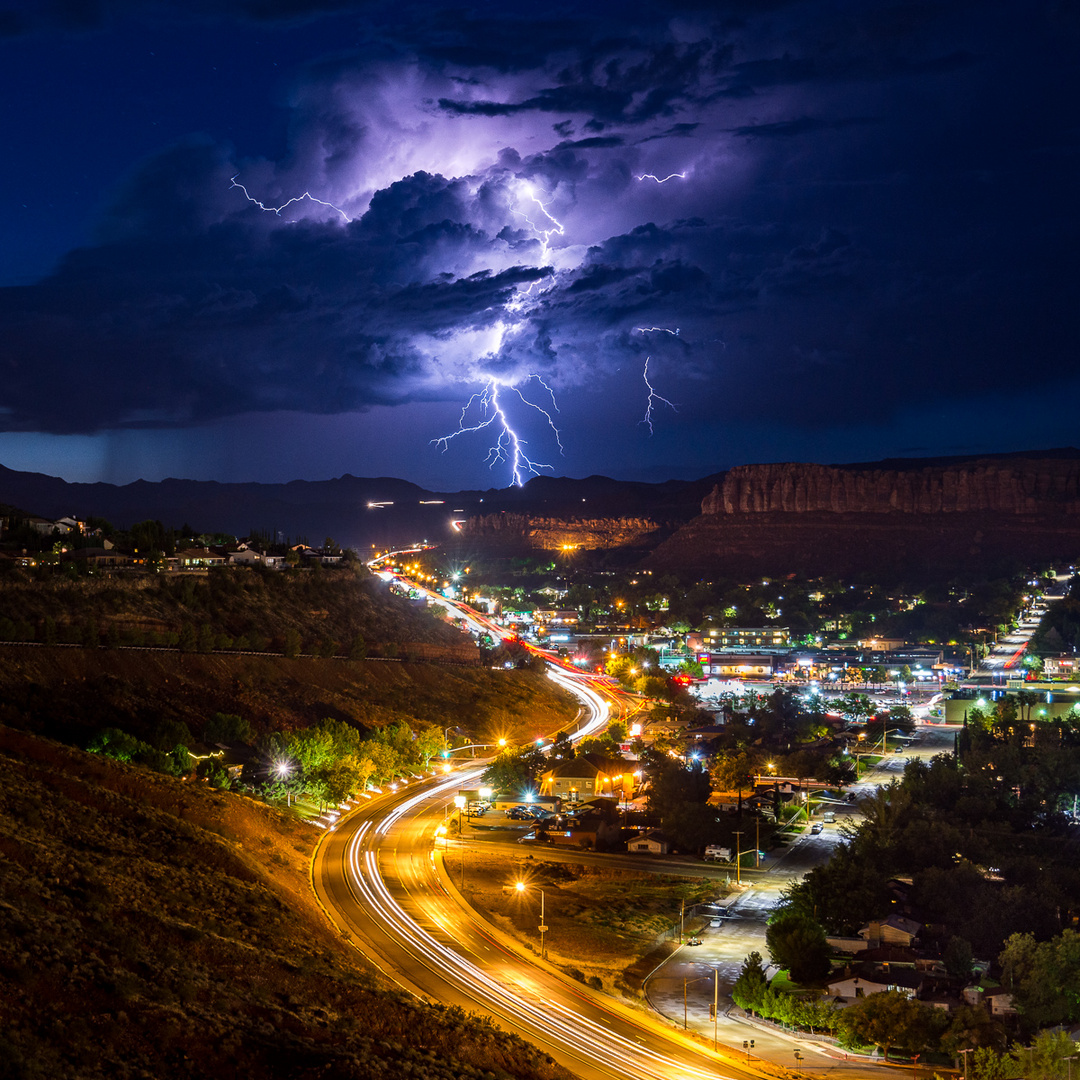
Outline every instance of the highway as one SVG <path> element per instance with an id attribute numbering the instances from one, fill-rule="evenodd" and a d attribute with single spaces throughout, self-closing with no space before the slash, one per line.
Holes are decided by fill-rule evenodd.
<path id="1" fill-rule="evenodd" d="M 509 949 L 449 891 L 439 873 L 440 856 L 433 851 L 433 831 L 458 787 L 475 781 L 479 768 L 448 778 L 439 778 L 362 806 L 322 841 L 312 867 L 316 893 L 337 925 L 392 979 L 414 995 L 489 1015 L 506 1029 L 520 1034 L 584 1080 L 614 1080 L 618 1078 L 760 1078 L 760 1071 L 749 1072 L 722 1051 L 719 1056 L 650 1017 L 583 989 L 540 964 L 527 961 Z"/>

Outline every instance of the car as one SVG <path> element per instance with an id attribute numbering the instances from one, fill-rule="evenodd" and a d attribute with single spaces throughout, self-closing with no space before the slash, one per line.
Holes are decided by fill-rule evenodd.
<path id="1" fill-rule="evenodd" d="M 851 792 L 846 795 L 846 800 L 848 803 L 852 803 L 856 802 L 857 797 L 855 792 Z"/>
<path id="2" fill-rule="evenodd" d="M 820 834 L 823 830 L 823 824 L 820 822 L 814 822 L 811 826 L 811 834 Z"/>
<path id="3" fill-rule="evenodd" d="M 702 944 L 701 939 L 695 936 L 688 939 L 687 944 L 689 946 L 699 946 Z"/>

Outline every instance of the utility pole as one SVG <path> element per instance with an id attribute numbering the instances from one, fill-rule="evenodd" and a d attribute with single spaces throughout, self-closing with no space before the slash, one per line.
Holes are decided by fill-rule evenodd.
<path id="1" fill-rule="evenodd" d="M 714 997 L 713 1008 L 714 1030 L 714 1053 L 717 1052 L 718 1044 L 718 968 L 714 968 Z M 1071 1080 L 1071 1073 L 1069 1079 Z"/>
<path id="2" fill-rule="evenodd" d="M 685 898 L 683 898 L 681 902 L 680 925 L 680 946 L 683 942 L 684 936 L 685 910 Z"/>
<path id="3" fill-rule="evenodd" d="M 755 866 L 755 868 L 760 868 L 760 812 L 755 820 L 756 826 Z"/>
<path id="4" fill-rule="evenodd" d="M 687 987 L 688 981 L 686 977 L 684 977 L 684 1030 L 686 1030 L 688 1026 L 687 1007 Z"/>
<path id="5" fill-rule="evenodd" d="M 735 855 L 736 859 L 737 879 L 737 884 L 741 884 L 741 831 L 736 831 L 734 834 L 736 838 L 736 850 Z"/>

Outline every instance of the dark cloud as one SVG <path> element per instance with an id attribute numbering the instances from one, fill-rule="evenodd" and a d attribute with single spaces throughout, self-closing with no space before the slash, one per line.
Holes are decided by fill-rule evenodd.
<path id="1" fill-rule="evenodd" d="M 0 17 L 0 38 L 136 34 L 140 25 L 205 29 L 250 49 L 229 78 L 262 69 L 296 35 L 326 33 L 279 84 L 280 126 L 272 137 L 253 139 L 240 122 L 183 124 L 148 153 L 144 142 L 108 174 L 128 177 L 105 199 L 54 187 L 49 213 L 78 201 L 94 227 L 36 284 L 0 289 L 0 429 L 75 433 L 131 427 L 183 427 L 233 415 L 289 410 L 323 415 L 411 403 L 461 403 L 488 380 L 542 376 L 560 395 L 560 405 L 596 388 L 596 422 L 579 434 L 577 463 L 588 469 L 600 432 L 628 454 L 655 453 L 667 432 L 692 432 L 695 447 L 717 446 L 719 426 L 769 414 L 770 430 L 836 430 L 872 416 L 876 423 L 942 399 L 955 410 L 975 384 L 1050 383 L 1072 368 L 1078 316 L 1074 252 L 1075 20 L 1038 3 L 1017 19 L 1007 3 L 897 5 L 834 1 L 546 5 L 543 11 L 480 2 L 449 9 L 440 5 L 240 0 L 56 5 Z M 644 357 L 679 404 L 642 451 L 639 407 Z M 184 95 L 146 80 L 131 92 L 154 94 L 141 133 Z M 16 209 L 42 184 L 74 183 L 35 176 L 7 204 Z M 132 38 L 131 56 L 152 54 L 150 40 Z M 17 164 L 25 168 L 39 144 L 29 137 Z M 68 99 L 36 128 L 71 110 Z"/>
<path id="2" fill-rule="evenodd" d="M 824 121 L 808 117 L 801 117 L 791 120 L 745 125 L 731 130 L 733 134 L 743 137 L 766 138 L 786 138 L 817 133 L 823 131 L 834 131 L 853 126 L 875 123 L 873 118 L 852 118 Z"/>

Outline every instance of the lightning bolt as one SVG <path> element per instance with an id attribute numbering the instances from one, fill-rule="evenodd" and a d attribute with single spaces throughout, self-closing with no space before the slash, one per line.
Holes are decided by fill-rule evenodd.
<path id="1" fill-rule="evenodd" d="M 645 415 L 641 423 L 648 426 L 650 437 L 654 432 L 652 418 L 652 413 L 654 402 L 663 403 L 670 407 L 673 412 L 677 412 L 676 406 L 667 399 L 657 393 L 648 378 L 648 367 L 650 357 L 647 357 L 644 364 L 643 377 L 645 384 L 648 389 L 648 395 Z"/>
<path id="2" fill-rule="evenodd" d="M 661 332 L 667 333 L 673 336 L 679 336 L 680 330 L 677 326 L 674 330 L 664 327 L 657 327 L 638 327 L 634 328 L 636 332 L 644 333 Z"/>
<path id="3" fill-rule="evenodd" d="M 552 227 L 545 227 L 537 224 L 523 211 L 512 208 L 511 212 L 523 218 L 540 239 L 541 247 L 541 264 L 545 265 L 549 258 L 549 249 L 551 237 L 555 235 L 565 235 L 564 227 L 549 211 L 547 205 L 538 198 L 531 184 L 525 183 L 522 188 L 527 198 L 536 205 Z"/>
<path id="4" fill-rule="evenodd" d="M 662 178 L 652 174 L 645 174 L 637 175 L 636 178 L 639 182 L 649 178 L 658 184 L 662 184 L 672 179 L 676 178 L 685 179 L 687 174 L 684 172 L 670 174 Z"/>
<path id="5" fill-rule="evenodd" d="M 473 394 L 463 407 L 456 431 L 430 441 L 445 453 L 452 440 L 460 436 L 490 429 L 498 433 L 484 460 L 491 468 L 505 462 L 509 464 L 513 486 L 522 487 L 528 475 L 541 475 L 541 470 L 553 470 L 554 466 L 534 461 L 526 453 L 527 442 L 517 434 L 499 397 L 500 388 L 512 391 L 526 405 L 542 414 L 554 433 L 561 453 L 563 448 L 559 431 L 549 411 L 527 398 L 519 386 L 491 378 L 481 391 Z M 530 375 L 528 381 L 535 379 L 551 395 L 553 411 L 558 411 L 553 392 L 548 384 L 537 375 Z M 480 418 L 474 423 L 469 423 L 469 411 L 478 404 Z"/>
<path id="6" fill-rule="evenodd" d="M 300 195 L 289 199 L 280 206 L 275 207 L 266 205 L 251 195 L 243 184 L 237 183 L 235 175 L 230 182 L 230 188 L 237 188 L 242 191 L 246 199 L 254 204 L 264 211 L 273 213 L 279 216 L 282 211 L 292 204 L 307 200 L 333 210 L 340 215 L 347 224 L 353 221 L 345 212 L 335 205 L 327 201 L 317 198 L 306 191 Z"/>

